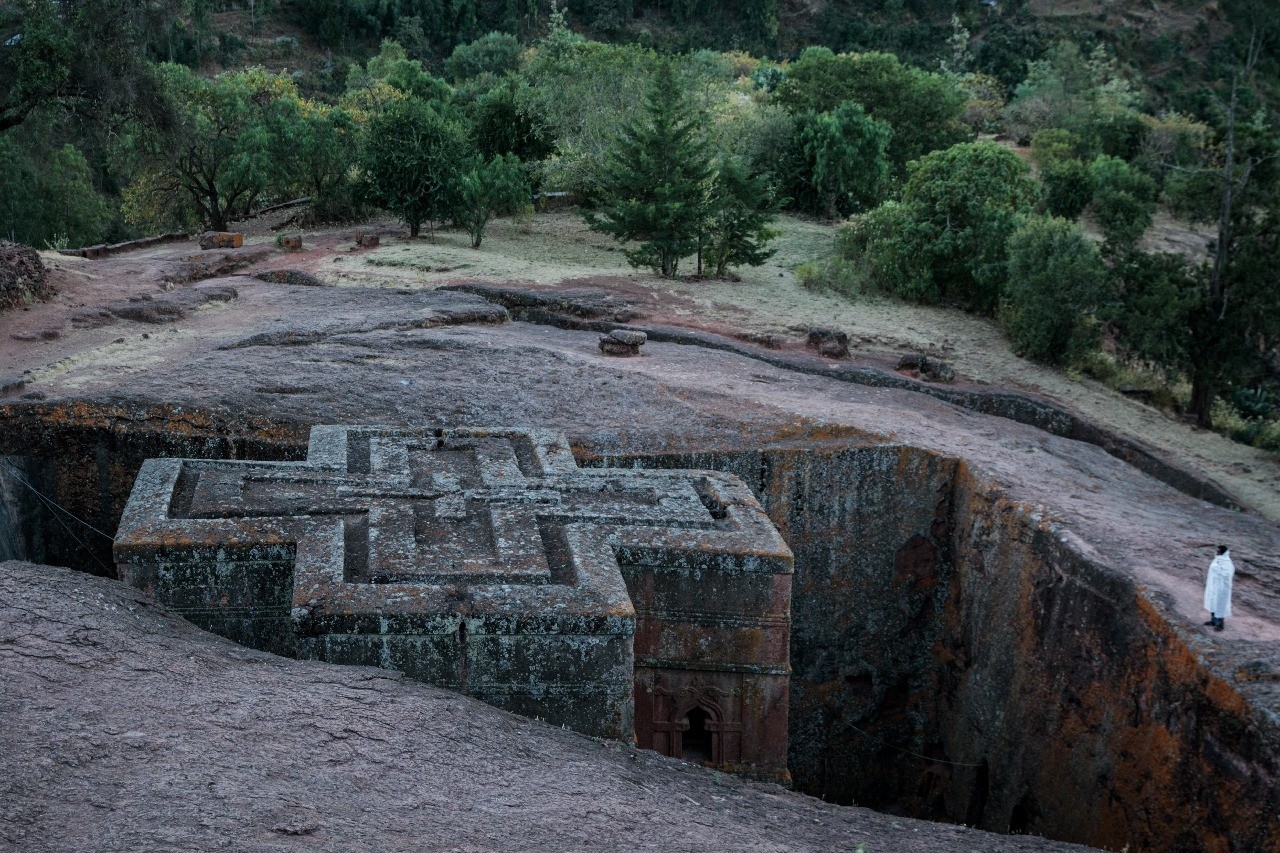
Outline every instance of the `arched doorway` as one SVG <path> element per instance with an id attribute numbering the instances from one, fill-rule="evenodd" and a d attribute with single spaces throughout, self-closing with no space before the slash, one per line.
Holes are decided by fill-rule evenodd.
<path id="1" fill-rule="evenodd" d="M 713 730 L 713 725 L 716 721 L 712 713 L 699 706 L 692 709 L 687 713 L 684 719 L 688 726 L 681 734 L 681 756 L 684 760 L 696 763 L 709 763 L 716 760 L 718 731 Z"/>

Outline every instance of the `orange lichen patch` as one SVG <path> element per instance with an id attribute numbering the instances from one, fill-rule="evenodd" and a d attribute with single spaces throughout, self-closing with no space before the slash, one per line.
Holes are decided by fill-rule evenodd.
<path id="1" fill-rule="evenodd" d="M 136 434 L 139 430 L 159 432 L 171 437 L 184 438 L 250 438 L 267 443 L 282 444 L 305 444 L 306 437 L 305 428 L 297 424 L 260 418 L 237 419 L 233 430 L 209 411 L 171 406 L 148 406 L 139 408 L 77 400 L 54 403 L 15 403 L 0 405 L 0 422 L 12 422 L 28 429 L 45 429 L 85 431 L 98 430 Z"/>

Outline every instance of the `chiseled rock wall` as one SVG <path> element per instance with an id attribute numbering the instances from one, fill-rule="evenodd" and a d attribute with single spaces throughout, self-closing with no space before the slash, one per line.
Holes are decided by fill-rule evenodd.
<path id="1" fill-rule="evenodd" d="M 65 519 L 60 523 L 56 512 L 36 498 L 13 476 L 13 469 L 72 514 L 108 534 L 115 531 L 144 459 L 160 457 L 278 460 L 305 458 L 307 426 L 263 419 L 240 419 L 232 423 L 218 413 L 173 406 L 139 407 L 82 402 L 0 405 L 0 453 L 10 454 L 0 466 L 0 478 L 6 481 L 5 492 L 15 498 L 9 512 L 21 542 L 21 558 L 37 562 L 75 567 L 94 574 L 115 577 L 111 540 Z M 63 523 L 76 530 L 73 538 Z"/>
<path id="2" fill-rule="evenodd" d="M 947 518 L 955 461 L 913 448 L 893 445 L 796 445 L 758 450 L 599 458 L 593 464 L 712 468 L 736 474 L 753 488 L 795 555 L 792 595 L 790 769 L 796 787 L 835 802 L 904 809 L 923 816 L 942 817 L 940 788 L 932 782 L 913 753 L 942 756 L 934 718 L 933 656 L 940 629 L 938 618 L 948 594 Z M 927 787 L 920 796 L 913 793 L 923 781 Z"/>
<path id="3" fill-rule="evenodd" d="M 716 468 L 735 472 L 753 487 L 794 552 L 790 768 L 797 788 L 832 801 L 1117 849 L 1181 851 L 1280 850 L 1280 731 L 1207 667 L 1128 577 L 1083 557 L 1056 528 L 977 480 L 962 463 L 909 447 L 868 445 L 831 448 L 819 441 L 762 450 L 630 457 L 629 465 Z"/>
<path id="4" fill-rule="evenodd" d="M 584 464 L 709 468 L 736 473 L 754 490 L 794 551 L 790 761 L 797 788 L 828 798 L 1000 830 L 1024 831 L 1119 850 L 1280 850 L 1280 731 L 1227 682 L 1212 674 L 1188 641 L 1166 621 L 1163 601 L 1146 596 L 1126 575 L 1087 560 L 1029 508 L 1006 499 L 953 460 L 908 447 L 880 446 L 837 437 L 806 436 L 761 449 L 641 456 L 607 456 L 582 447 Z M 305 431 L 286 423 L 240 423 L 233 434 L 210 413 L 158 408 L 147 412 L 74 404 L 26 408 L 20 417 L 6 416 L 4 453 L 24 452 L 20 467 L 60 503 L 106 531 L 113 530 L 142 458 L 158 455 L 275 459 L 300 457 Z M 18 532 L 41 533 L 37 558 L 84 567 L 96 565 L 59 531 L 48 512 L 16 499 Z"/>
<path id="5" fill-rule="evenodd" d="M 1024 831 L 1114 849 L 1209 851 L 1280 850 L 1280 732 L 1227 683 L 1210 672 L 1150 599 L 1127 578 L 1082 556 L 1061 533 L 1023 507 L 992 494 L 963 469 L 956 479 L 952 541 L 953 571 L 936 664 L 940 704 L 937 721 L 952 760 L 982 765 L 978 769 L 954 768 L 945 786 L 946 810 L 955 819 L 997 831 Z"/>

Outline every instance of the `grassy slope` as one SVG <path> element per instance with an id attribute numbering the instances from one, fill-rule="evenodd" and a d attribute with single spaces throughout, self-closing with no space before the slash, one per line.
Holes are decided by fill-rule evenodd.
<path id="1" fill-rule="evenodd" d="M 609 239 L 587 231 L 575 214 L 546 214 L 535 217 L 527 231 L 511 219 L 494 222 L 481 250 L 470 250 L 465 235 L 456 231 L 441 232 L 434 241 L 390 238 L 376 251 L 346 258 L 330 276 L 343 284 L 430 287 L 461 280 L 551 283 L 580 278 L 626 277 L 628 284 L 670 297 L 677 313 L 688 314 L 690 323 L 730 324 L 740 329 L 798 336 L 811 324 L 832 324 L 847 330 L 861 352 L 923 351 L 946 358 L 967 378 L 997 386 L 1038 391 L 1064 403 L 1086 417 L 1151 444 L 1169 458 L 1203 471 L 1272 521 L 1280 521 L 1280 458 L 1196 428 L 1088 379 L 1076 379 L 1015 357 L 1001 329 L 991 320 L 948 309 L 909 305 L 872 297 L 852 301 L 834 294 L 814 293 L 800 286 L 792 268 L 828 250 L 832 228 L 785 216 L 781 221 L 777 255 L 765 266 L 743 271 L 741 283 L 668 281 L 631 269 Z"/>

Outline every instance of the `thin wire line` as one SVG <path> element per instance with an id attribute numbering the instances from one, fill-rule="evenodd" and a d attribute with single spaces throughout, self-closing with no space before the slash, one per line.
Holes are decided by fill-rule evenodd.
<path id="1" fill-rule="evenodd" d="M 80 546 L 89 553 L 92 558 L 110 575 L 112 572 L 111 568 L 104 563 L 92 549 L 73 532 L 56 512 L 52 512 L 53 517 Z M 33 492 L 42 500 L 46 500 L 43 495 L 33 489 Z"/>
<path id="2" fill-rule="evenodd" d="M 982 766 L 981 764 L 975 764 L 952 761 L 925 756 L 887 742 L 880 738 L 869 733 L 850 723 L 845 723 L 848 727 L 871 739 L 876 741 L 883 745 L 920 759 L 933 762 L 956 766 L 972 768 L 978 768 Z"/>
<path id="3" fill-rule="evenodd" d="M 115 537 L 105 533 L 60 505 L 34 487 L 21 473 L 18 468 L 6 459 L 1 459 L 16 479 L 48 504 L 56 508 L 92 531 L 113 542 L 115 541 Z"/>

